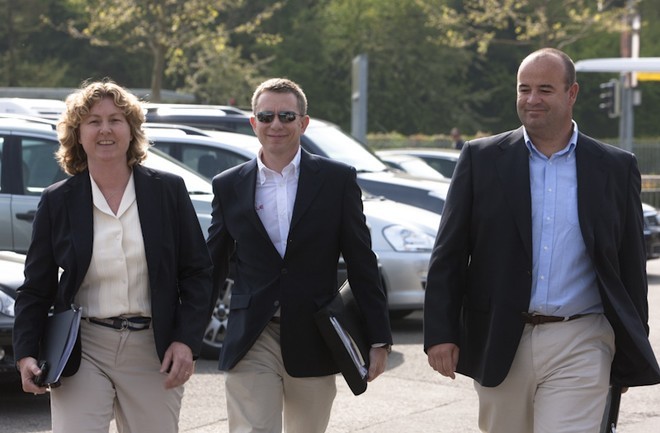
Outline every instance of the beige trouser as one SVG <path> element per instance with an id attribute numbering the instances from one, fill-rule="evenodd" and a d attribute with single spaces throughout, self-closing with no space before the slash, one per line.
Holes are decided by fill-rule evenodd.
<path id="1" fill-rule="evenodd" d="M 80 369 L 75 375 L 61 380 L 62 386 L 51 390 L 51 408 L 53 433 L 107 433 L 114 415 L 119 433 L 142 433 L 153 432 L 166 433 L 178 431 L 178 421 L 183 393 L 183 386 L 168 390 L 164 388 L 165 375 L 159 373 L 160 363 L 156 351 L 152 329 L 136 331 L 120 331 L 83 321 L 81 323 L 82 359 Z"/>
<path id="2" fill-rule="evenodd" d="M 286 433 L 321 433 L 325 431 L 328 424 L 333 401 L 336 394 L 335 376 L 296 378 L 289 376 L 286 372 L 283 364 L 279 340 L 280 331 L 279 326 L 271 321 L 249 351 L 233 369 L 225 373 L 225 387 L 227 400 L 229 433 L 275 433 L 282 432 L 282 424 Z"/>
<path id="3" fill-rule="evenodd" d="M 598 433 L 603 416 L 608 392 L 611 365 L 614 354 L 614 333 L 607 319 L 602 314 L 594 314 L 566 322 L 548 323 L 535 326 L 526 325 L 510 371 L 505 380 L 497 387 L 483 387 L 474 382 L 479 398 L 479 426 L 482 431 L 492 433 Z"/>

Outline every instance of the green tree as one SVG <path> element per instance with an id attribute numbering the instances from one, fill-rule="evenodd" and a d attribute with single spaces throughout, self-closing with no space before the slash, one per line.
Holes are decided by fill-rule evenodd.
<path id="1" fill-rule="evenodd" d="M 435 30 L 425 27 L 425 16 L 413 0 L 384 1 L 380 0 L 288 0 L 280 12 L 263 26 L 272 33 L 279 35 L 282 41 L 277 44 L 266 41 L 244 48 L 247 53 L 254 49 L 263 57 L 272 59 L 264 68 L 264 73 L 273 76 L 286 76 L 300 83 L 309 98 L 310 112 L 313 116 L 330 120 L 347 129 L 350 125 L 351 99 L 351 63 L 354 57 L 363 53 L 368 55 L 369 65 L 368 89 L 369 131 L 398 131 L 406 134 L 420 132 L 446 132 L 457 123 L 471 124 L 473 114 L 469 110 L 467 82 L 462 79 L 470 62 L 469 52 L 436 44 L 431 38 Z"/>
<path id="2" fill-rule="evenodd" d="M 39 17 L 52 9 L 54 0 L 0 0 L 0 16 L 5 17 L 0 22 L 0 82 L 5 86 L 51 86 L 56 85 L 62 80 L 68 69 L 65 61 L 61 60 L 56 52 L 42 50 L 41 42 L 45 39 L 57 40 L 61 42 L 62 38 L 45 25 Z"/>
<path id="3" fill-rule="evenodd" d="M 461 47 L 476 46 L 478 52 L 485 53 L 492 44 L 523 46 L 530 48 L 552 46 L 561 49 L 596 32 L 621 32 L 626 26 L 624 21 L 630 1 L 624 6 L 620 0 L 541 0 L 466 0 L 458 1 L 416 0 L 428 15 L 428 25 L 438 30 L 438 38 L 448 45 Z"/>
<path id="4" fill-rule="evenodd" d="M 84 19 L 66 22 L 67 31 L 74 37 L 86 39 L 93 45 L 103 47 L 122 47 L 126 52 L 149 56 L 151 60 L 151 99 L 159 102 L 165 70 L 174 76 L 190 74 L 190 70 L 178 71 L 175 66 L 186 65 L 194 60 L 187 55 L 212 52 L 217 55 L 221 55 L 226 46 L 227 31 L 222 23 L 221 14 L 233 5 L 243 3 L 224 0 L 68 0 L 70 4 L 84 11 Z"/>

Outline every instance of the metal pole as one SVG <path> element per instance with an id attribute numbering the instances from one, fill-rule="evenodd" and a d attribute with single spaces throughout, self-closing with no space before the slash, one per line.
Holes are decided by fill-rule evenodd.
<path id="1" fill-rule="evenodd" d="M 620 79 L 621 81 L 620 89 L 621 107 L 621 112 L 619 125 L 620 147 L 625 150 L 632 152 L 633 150 L 634 123 L 633 100 L 633 93 L 634 89 L 630 86 L 630 81 L 626 74 L 622 74 Z"/>
<path id="2" fill-rule="evenodd" d="M 352 93 L 351 97 L 352 101 L 351 130 L 352 135 L 359 141 L 366 145 L 367 125 L 367 93 L 368 71 L 368 56 L 365 54 L 360 54 L 353 59 L 352 66 Z"/>

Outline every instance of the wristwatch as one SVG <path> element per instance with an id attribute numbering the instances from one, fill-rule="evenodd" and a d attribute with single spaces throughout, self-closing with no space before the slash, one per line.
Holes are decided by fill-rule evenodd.
<path id="1" fill-rule="evenodd" d="M 392 349 L 391 348 L 391 344 L 383 343 L 379 344 L 375 344 L 371 346 L 373 347 L 378 348 L 385 348 L 388 354 L 390 354 Z"/>

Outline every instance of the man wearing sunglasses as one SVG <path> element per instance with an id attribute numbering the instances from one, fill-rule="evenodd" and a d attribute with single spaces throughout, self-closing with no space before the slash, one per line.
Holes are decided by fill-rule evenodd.
<path id="1" fill-rule="evenodd" d="M 225 384 L 230 432 L 281 432 L 283 423 L 287 433 L 305 433 L 324 432 L 328 424 L 333 401 L 336 394 L 335 375 L 339 371 L 315 324 L 313 316 L 337 291 L 337 267 L 340 254 L 346 262 L 351 288 L 365 319 L 368 337 L 372 344 L 368 380 L 373 380 L 384 371 L 391 338 L 386 297 L 380 281 L 376 258 L 371 249 L 371 239 L 362 210 L 361 191 L 356 182 L 356 170 L 344 164 L 310 154 L 300 147 L 300 138 L 309 123 L 306 97 L 298 85 L 289 80 L 276 78 L 263 82 L 253 94 L 251 124 L 262 146 L 257 158 L 221 173 L 213 179 L 214 201 L 208 244 L 214 264 L 214 280 L 220 284 L 228 275 L 230 256 L 235 263 L 235 283 L 232 289 L 231 312 L 220 358 L 220 369 L 225 371 Z"/>

